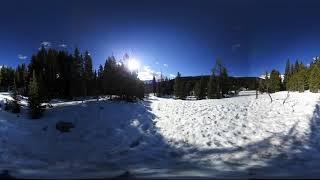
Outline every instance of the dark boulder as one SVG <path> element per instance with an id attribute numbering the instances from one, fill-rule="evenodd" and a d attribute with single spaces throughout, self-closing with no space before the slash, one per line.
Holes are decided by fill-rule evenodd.
<path id="1" fill-rule="evenodd" d="M 62 133 L 66 132 L 70 132 L 70 129 L 75 127 L 73 123 L 69 122 L 59 121 L 60 122 L 56 123 L 56 129 Z"/>

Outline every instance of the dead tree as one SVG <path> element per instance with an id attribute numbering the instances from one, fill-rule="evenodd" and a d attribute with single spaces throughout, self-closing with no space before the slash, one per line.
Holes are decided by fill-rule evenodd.
<path id="1" fill-rule="evenodd" d="M 290 95 L 288 90 L 286 98 L 284 99 L 283 103 L 284 105 L 286 101 L 289 97 Z"/>
<path id="2" fill-rule="evenodd" d="M 270 94 L 269 90 L 269 86 L 267 84 L 267 90 L 266 88 L 267 92 L 267 93 L 271 101 L 272 104 L 273 100 Z"/>
<path id="3" fill-rule="evenodd" d="M 268 95 L 271 101 L 272 104 L 273 100 L 269 92 L 267 92 Z"/>

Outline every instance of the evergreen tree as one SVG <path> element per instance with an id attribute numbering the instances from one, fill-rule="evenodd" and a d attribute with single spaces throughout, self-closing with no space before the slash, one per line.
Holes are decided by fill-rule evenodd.
<path id="1" fill-rule="evenodd" d="M 161 77 L 156 84 L 156 95 L 157 97 L 161 97 L 163 94 L 161 92 L 161 84 L 163 80 L 162 79 Z"/>
<path id="2" fill-rule="evenodd" d="M 170 81 L 166 76 L 164 84 L 164 94 L 167 95 L 171 95 L 172 93 L 170 82 Z"/>
<path id="3" fill-rule="evenodd" d="M 269 83 L 270 83 L 269 90 L 270 93 L 272 93 L 280 91 L 281 79 L 279 71 L 278 71 L 274 69 L 274 70 L 271 71 Z"/>
<path id="4" fill-rule="evenodd" d="M 117 74 L 117 64 L 115 59 L 112 55 L 111 57 L 108 57 L 105 63 L 104 68 L 103 80 L 104 80 L 103 86 L 104 88 L 104 94 L 110 95 L 114 95 L 116 92 L 116 84 L 119 83 L 116 78 Z"/>
<path id="5" fill-rule="evenodd" d="M 212 75 L 210 77 L 208 84 L 208 98 L 222 98 L 226 93 L 227 95 L 231 87 L 229 83 L 229 79 L 228 77 L 227 70 L 222 64 L 220 60 L 218 59 L 212 71 Z"/>
<path id="6" fill-rule="evenodd" d="M 0 70 L 0 91 L 9 91 L 12 86 L 13 86 L 14 80 L 14 74 L 15 74 L 13 69 L 9 67 L 3 66 L 2 66 Z"/>
<path id="7" fill-rule="evenodd" d="M 48 99 L 53 99 L 51 98 L 57 97 L 57 81 L 56 77 L 58 72 L 57 65 L 57 56 L 58 52 L 57 51 L 53 49 L 49 49 L 46 57 L 45 68 L 46 73 L 44 73 L 45 75 L 45 79 L 44 79 L 48 97 Z M 70 72 L 72 72 L 71 70 Z"/>
<path id="8" fill-rule="evenodd" d="M 266 92 L 266 86 L 265 82 L 267 82 L 265 80 L 260 78 L 259 81 L 259 83 L 258 88 L 259 92 L 263 93 Z"/>
<path id="9" fill-rule="evenodd" d="M 157 84 L 156 86 L 156 80 L 154 75 L 153 74 L 152 87 L 152 91 L 154 95 L 156 95 L 156 91 L 157 87 L 156 88 Z"/>
<path id="10" fill-rule="evenodd" d="M 291 64 L 290 69 L 290 77 L 292 77 L 295 72 L 294 64 Z M 288 78 L 288 80 L 289 80 L 289 79 Z"/>
<path id="11" fill-rule="evenodd" d="M 195 94 L 198 100 L 204 99 L 205 97 L 206 85 L 204 77 L 202 76 L 199 82 L 196 83 L 195 88 Z"/>
<path id="12" fill-rule="evenodd" d="M 297 90 L 300 92 L 304 92 L 307 88 L 308 90 L 308 82 L 307 75 L 307 71 L 303 64 L 301 62 L 298 67 L 298 71 L 296 77 L 297 75 Z"/>
<path id="13" fill-rule="evenodd" d="M 210 77 L 208 83 L 207 88 L 208 86 L 207 93 L 207 97 L 210 99 L 216 98 L 217 94 L 217 90 L 216 83 L 217 85 L 216 78 L 214 72 L 213 72 Z"/>
<path id="14" fill-rule="evenodd" d="M 84 87 L 83 86 L 84 90 L 85 96 L 90 95 L 92 95 L 92 91 L 93 73 L 93 69 L 92 60 L 88 51 L 86 51 L 84 55 L 84 69 L 83 73 Z"/>
<path id="15" fill-rule="evenodd" d="M 100 63 L 98 70 L 97 79 L 97 83 L 98 93 L 99 95 L 103 94 L 103 82 L 104 84 L 103 79 L 103 74 L 104 72 L 103 67 Z"/>
<path id="16" fill-rule="evenodd" d="M 307 70 L 301 62 L 297 67 L 295 71 L 292 74 L 287 84 L 288 89 L 292 91 L 296 91 L 303 92 L 307 89 L 308 89 L 308 72 Z"/>
<path id="17" fill-rule="evenodd" d="M 17 85 L 16 81 L 14 81 L 14 85 L 12 90 L 11 95 L 13 99 L 12 105 L 11 109 L 12 107 L 12 112 L 15 113 L 20 113 L 20 109 L 21 109 L 20 107 L 19 100 L 18 96 Z"/>
<path id="18" fill-rule="evenodd" d="M 31 118 L 36 119 L 41 117 L 43 111 L 41 107 L 41 99 L 39 93 L 39 88 L 37 80 L 35 71 L 33 71 L 33 75 L 30 83 L 29 84 L 29 94 L 28 103 L 30 111 Z"/>
<path id="19" fill-rule="evenodd" d="M 99 94 L 98 79 L 97 71 L 95 70 L 94 70 L 92 82 L 91 93 L 91 95 L 98 96 Z"/>
<path id="20" fill-rule="evenodd" d="M 299 70 L 299 63 L 297 59 L 295 62 L 294 69 L 293 73 L 297 73 Z"/>
<path id="21" fill-rule="evenodd" d="M 229 90 L 230 90 L 230 86 L 229 81 L 227 70 L 226 68 L 222 66 L 221 69 L 221 73 L 219 77 L 220 77 L 220 82 L 221 86 L 220 84 L 221 90 L 221 96 L 223 96 L 227 94 L 228 94 Z"/>
<path id="22" fill-rule="evenodd" d="M 159 97 L 165 96 L 164 95 L 164 86 L 165 82 L 163 81 L 165 81 L 161 73 L 160 77 L 156 83 L 156 87 L 154 88 L 156 88 L 155 93 L 156 91 L 156 96 Z"/>
<path id="23" fill-rule="evenodd" d="M 73 97 L 83 96 L 84 94 L 85 89 L 83 79 L 83 70 L 84 72 L 83 63 L 83 59 L 78 48 L 75 48 L 72 57 L 72 59 L 70 73 L 70 78 L 73 79 L 69 82 L 71 83 L 70 90 L 70 95 Z M 66 75 L 65 77 L 67 77 Z"/>
<path id="24" fill-rule="evenodd" d="M 310 91 L 315 93 L 319 92 L 320 86 L 320 69 L 318 65 L 311 65 L 310 69 L 309 82 L 309 87 Z"/>
<path id="25" fill-rule="evenodd" d="M 186 94 L 184 90 L 184 85 L 182 81 L 181 80 L 181 75 L 178 71 L 176 78 L 175 77 L 174 91 L 175 97 L 179 99 L 184 99 L 186 98 Z"/>
<path id="26" fill-rule="evenodd" d="M 287 83 L 290 78 L 291 74 L 290 64 L 290 60 L 288 59 L 286 63 L 284 76 L 283 85 L 284 88 L 287 89 Z"/>
<path id="27" fill-rule="evenodd" d="M 193 85 L 191 81 L 188 81 L 184 83 L 184 89 L 186 96 L 189 96 L 193 89 Z"/>

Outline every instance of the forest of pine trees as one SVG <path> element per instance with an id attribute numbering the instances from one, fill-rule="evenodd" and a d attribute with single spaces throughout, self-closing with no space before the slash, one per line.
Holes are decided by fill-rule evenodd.
<path id="1" fill-rule="evenodd" d="M 287 60 L 284 73 L 283 81 L 281 81 L 280 72 L 275 69 L 271 71 L 270 76 L 267 71 L 264 79 L 259 79 L 259 91 L 264 92 L 273 93 L 282 90 L 293 91 L 304 92 L 305 90 L 309 90 L 312 92 L 319 92 L 320 88 L 320 58 L 316 58 L 307 66 L 297 60 L 291 65 L 290 60 Z"/>
<path id="2" fill-rule="evenodd" d="M 93 68 L 92 58 L 87 50 L 82 55 L 77 47 L 72 54 L 65 51 L 59 51 L 55 49 L 47 49 L 43 47 L 33 55 L 29 64 L 18 65 L 16 69 L 4 66 L 1 66 L 0 73 L 0 91 L 14 91 L 18 94 L 29 96 L 30 113 L 33 118 L 37 118 L 41 116 L 41 110 L 39 104 L 46 102 L 54 98 L 71 99 L 79 97 L 92 96 L 109 95 L 111 99 L 114 94 L 119 98 L 124 100 L 131 101 L 137 98 L 142 99 L 144 96 L 144 86 L 143 81 L 139 80 L 137 76 L 137 72 L 130 72 L 123 62 L 129 59 L 128 54 L 118 63 L 114 56 L 109 56 L 105 62 L 104 66 L 100 65 L 97 73 Z"/>
<path id="3" fill-rule="evenodd" d="M 191 83 L 193 82 L 187 81 L 183 81 L 179 72 L 178 73 L 175 79 L 174 88 L 174 94 L 177 99 L 185 99 L 187 95 L 188 97 L 190 91 L 193 91 L 195 96 L 198 100 L 205 99 L 206 97 L 210 99 L 216 99 L 223 98 L 230 93 L 231 87 L 231 83 L 229 78 L 228 75 L 226 67 L 222 65 L 221 61 L 217 60 L 215 65 L 213 69 L 212 68 L 212 73 L 208 81 L 206 81 L 202 76 L 199 81 L 194 84 Z"/>
<path id="4" fill-rule="evenodd" d="M 14 100 L 10 105 L 12 112 L 16 113 L 20 112 L 20 107 L 18 107 L 18 95 L 28 96 L 29 105 L 31 117 L 36 118 L 40 118 L 43 111 L 41 105 L 42 102 L 47 102 L 54 98 L 71 99 L 79 97 L 107 95 L 111 98 L 116 97 L 123 100 L 131 101 L 143 98 L 145 86 L 143 81 L 139 80 L 135 71 L 129 71 L 124 62 L 130 59 L 126 53 L 123 59 L 117 61 L 114 56 L 108 57 L 103 65 L 99 65 L 98 69 L 94 71 L 92 59 L 88 51 L 81 53 L 77 47 L 71 54 L 65 51 L 41 47 L 38 52 L 33 55 L 28 65 L 22 64 L 17 66 L 16 69 L 2 65 L 0 69 L 0 91 L 10 91 Z M 235 85 L 228 75 L 226 67 L 222 64 L 220 60 L 217 60 L 210 76 L 207 80 L 202 77 L 196 82 L 190 81 L 185 78 L 178 72 L 174 80 L 162 76 L 157 80 L 153 77 L 151 90 L 157 97 L 174 95 L 178 99 L 185 99 L 189 95 L 195 95 L 198 100 L 207 98 L 211 99 L 215 98 L 219 99 L 229 95 L 231 90 L 236 93 Z M 313 92 L 319 92 L 320 86 L 320 58 L 317 57 L 307 66 L 297 60 L 292 65 L 289 59 L 286 63 L 283 80 L 279 71 L 274 68 L 270 73 L 266 72 L 264 79 L 257 78 L 255 87 L 258 91 L 272 93 L 283 90 L 304 92 L 306 90 Z"/>

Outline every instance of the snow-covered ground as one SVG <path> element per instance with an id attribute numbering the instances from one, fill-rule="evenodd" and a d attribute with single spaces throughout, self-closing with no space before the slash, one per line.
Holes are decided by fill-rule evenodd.
<path id="1" fill-rule="evenodd" d="M 0 110 L 0 169 L 7 169 L 13 176 L 30 178 L 41 177 L 51 177 L 60 178 L 73 177 L 77 178 L 112 177 L 129 170 L 131 176 L 138 177 L 195 176 L 228 177 L 320 177 L 320 148 L 319 144 L 320 132 L 320 123 L 319 94 L 309 93 L 292 93 L 283 105 L 287 92 L 272 93 L 273 103 L 267 95 L 259 95 L 258 99 L 253 91 L 241 92 L 239 97 L 210 100 L 176 100 L 168 98 L 158 98 L 152 96 L 143 102 L 131 103 L 112 101 L 105 99 L 67 102 L 59 101 L 52 101 L 53 108 L 47 109 L 42 120 L 28 120 L 27 111 L 25 105 L 20 116 Z M 55 124 L 59 121 L 73 122 L 76 126 L 68 133 L 60 133 L 55 128 Z M 6 93 L 0 93 L 0 102 L 3 106 L 4 100 L 10 96 Z M 22 104 L 27 104 L 25 99 Z"/>

